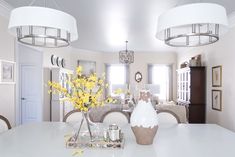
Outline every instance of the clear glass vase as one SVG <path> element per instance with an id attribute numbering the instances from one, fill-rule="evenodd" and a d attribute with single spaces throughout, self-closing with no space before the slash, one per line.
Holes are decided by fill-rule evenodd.
<path id="1" fill-rule="evenodd" d="M 92 122 L 91 121 L 89 117 L 89 112 L 82 112 L 82 117 L 83 117 L 81 121 L 77 132 L 74 137 L 74 140 L 77 141 L 80 135 L 82 126 L 85 125 L 87 126 L 85 127 L 87 127 L 90 138 L 90 141 L 93 142 L 94 140 L 91 128 L 91 125 L 96 125 Z"/>

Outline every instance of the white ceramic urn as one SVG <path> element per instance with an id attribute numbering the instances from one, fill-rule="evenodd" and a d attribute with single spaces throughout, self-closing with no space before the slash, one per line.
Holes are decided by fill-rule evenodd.
<path id="1" fill-rule="evenodd" d="M 141 90 L 140 93 L 139 100 L 137 105 L 133 111 L 131 115 L 130 124 L 131 122 L 131 127 L 134 133 L 136 138 L 136 142 L 139 144 L 145 145 L 149 145 L 153 143 L 153 140 L 157 131 L 158 127 L 158 122 L 157 113 L 152 105 L 151 101 L 151 95 L 149 91 L 147 90 Z"/>

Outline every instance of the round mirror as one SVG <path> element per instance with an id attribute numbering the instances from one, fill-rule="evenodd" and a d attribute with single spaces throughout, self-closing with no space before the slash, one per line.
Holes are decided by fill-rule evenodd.
<path id="1" fill-rule="evenodd" d="M 136 72 L 135 77 L 135 81 L 139 83 L 140 82 L 142 81 L 142 74 L 140 72 Z"/>

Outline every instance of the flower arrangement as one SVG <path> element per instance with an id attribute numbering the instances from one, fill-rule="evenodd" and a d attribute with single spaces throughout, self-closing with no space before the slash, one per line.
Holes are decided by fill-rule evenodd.
<path id="1" fill-rule="evenodd" d="M 60 83 L 54 82 L 49 81 L 48 84 L 51 88 L 52 89 L 48 92 L 50 93 L 57 94 L 64 94 L 66 98 L 62 101 L 68 101 L 72 103 L 76 109 L 77 109 L 83 112 L 87 112 L 90 108 L 101 106 L 103 106 L 105 102 L 110 103 L 114 101 L 111 97 L 106 98 L 108 99 L 103 99 L 103 95 L 104 89 L 108 87 L 108 84 L 105 84 L 105 74 L 103 74 L 102 78 L 98 78 L 96 73 L 86 76 L 82 75 L 82 67 L 78 66 L 76 70 L 76 74 L 72 79 L 67 81 L 68 86 L 69 85 L 70 90 L 69 90 L 63 87 Z"/>

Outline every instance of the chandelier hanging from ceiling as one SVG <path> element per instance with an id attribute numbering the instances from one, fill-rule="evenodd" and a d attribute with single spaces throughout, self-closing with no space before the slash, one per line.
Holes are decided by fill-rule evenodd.
<path id="1" fill-rule="evenodd" d="M 161 15 L 158 19 L 158 25 L 157 29 L 156 38 L 164 41 L 167 45 L 175 47 L 188 47 L 201 46 L 210 44 L 214 43 L 219 40 L 219 37 L 222 31 L 220 30 L 224 30 L 228 25 L 228 21 L 226 11 L 224 7 L 217 4 L 209 3 L 194 3 L 173 8 L 166 12 Z"/>
<path id="2" fill-rule="evenodd" d="M 35 6 L 31 6 L 37 0 L 33 0 L 29 6 L 21 7 L 13 9 L 10 16 L 9 24 L 8 29 L 9 27 L 10 32 L 16 36 L 18 41 L 24 44 L 35 46 L 52 48 L 63 47 L 69 46 L 71 42 L 78 39 L 77 24 L 76 19 L 72 16 L 62 11 L 46 7 L 46 0 L 44 0 L 44 7 Z M 58 7 L 57 3 L 53 0 L 54 4 Z"/>
<path id="3" fill-rule="evenodd" d="M 126 49 L 124 50 L 119 51 L 119 62 L 125 64 L 129 64 L 134 63 L 134 51 L 130 50 L 127 49 L 127 47 L 128 41 L 124 41 L 126 42 Z"/>

